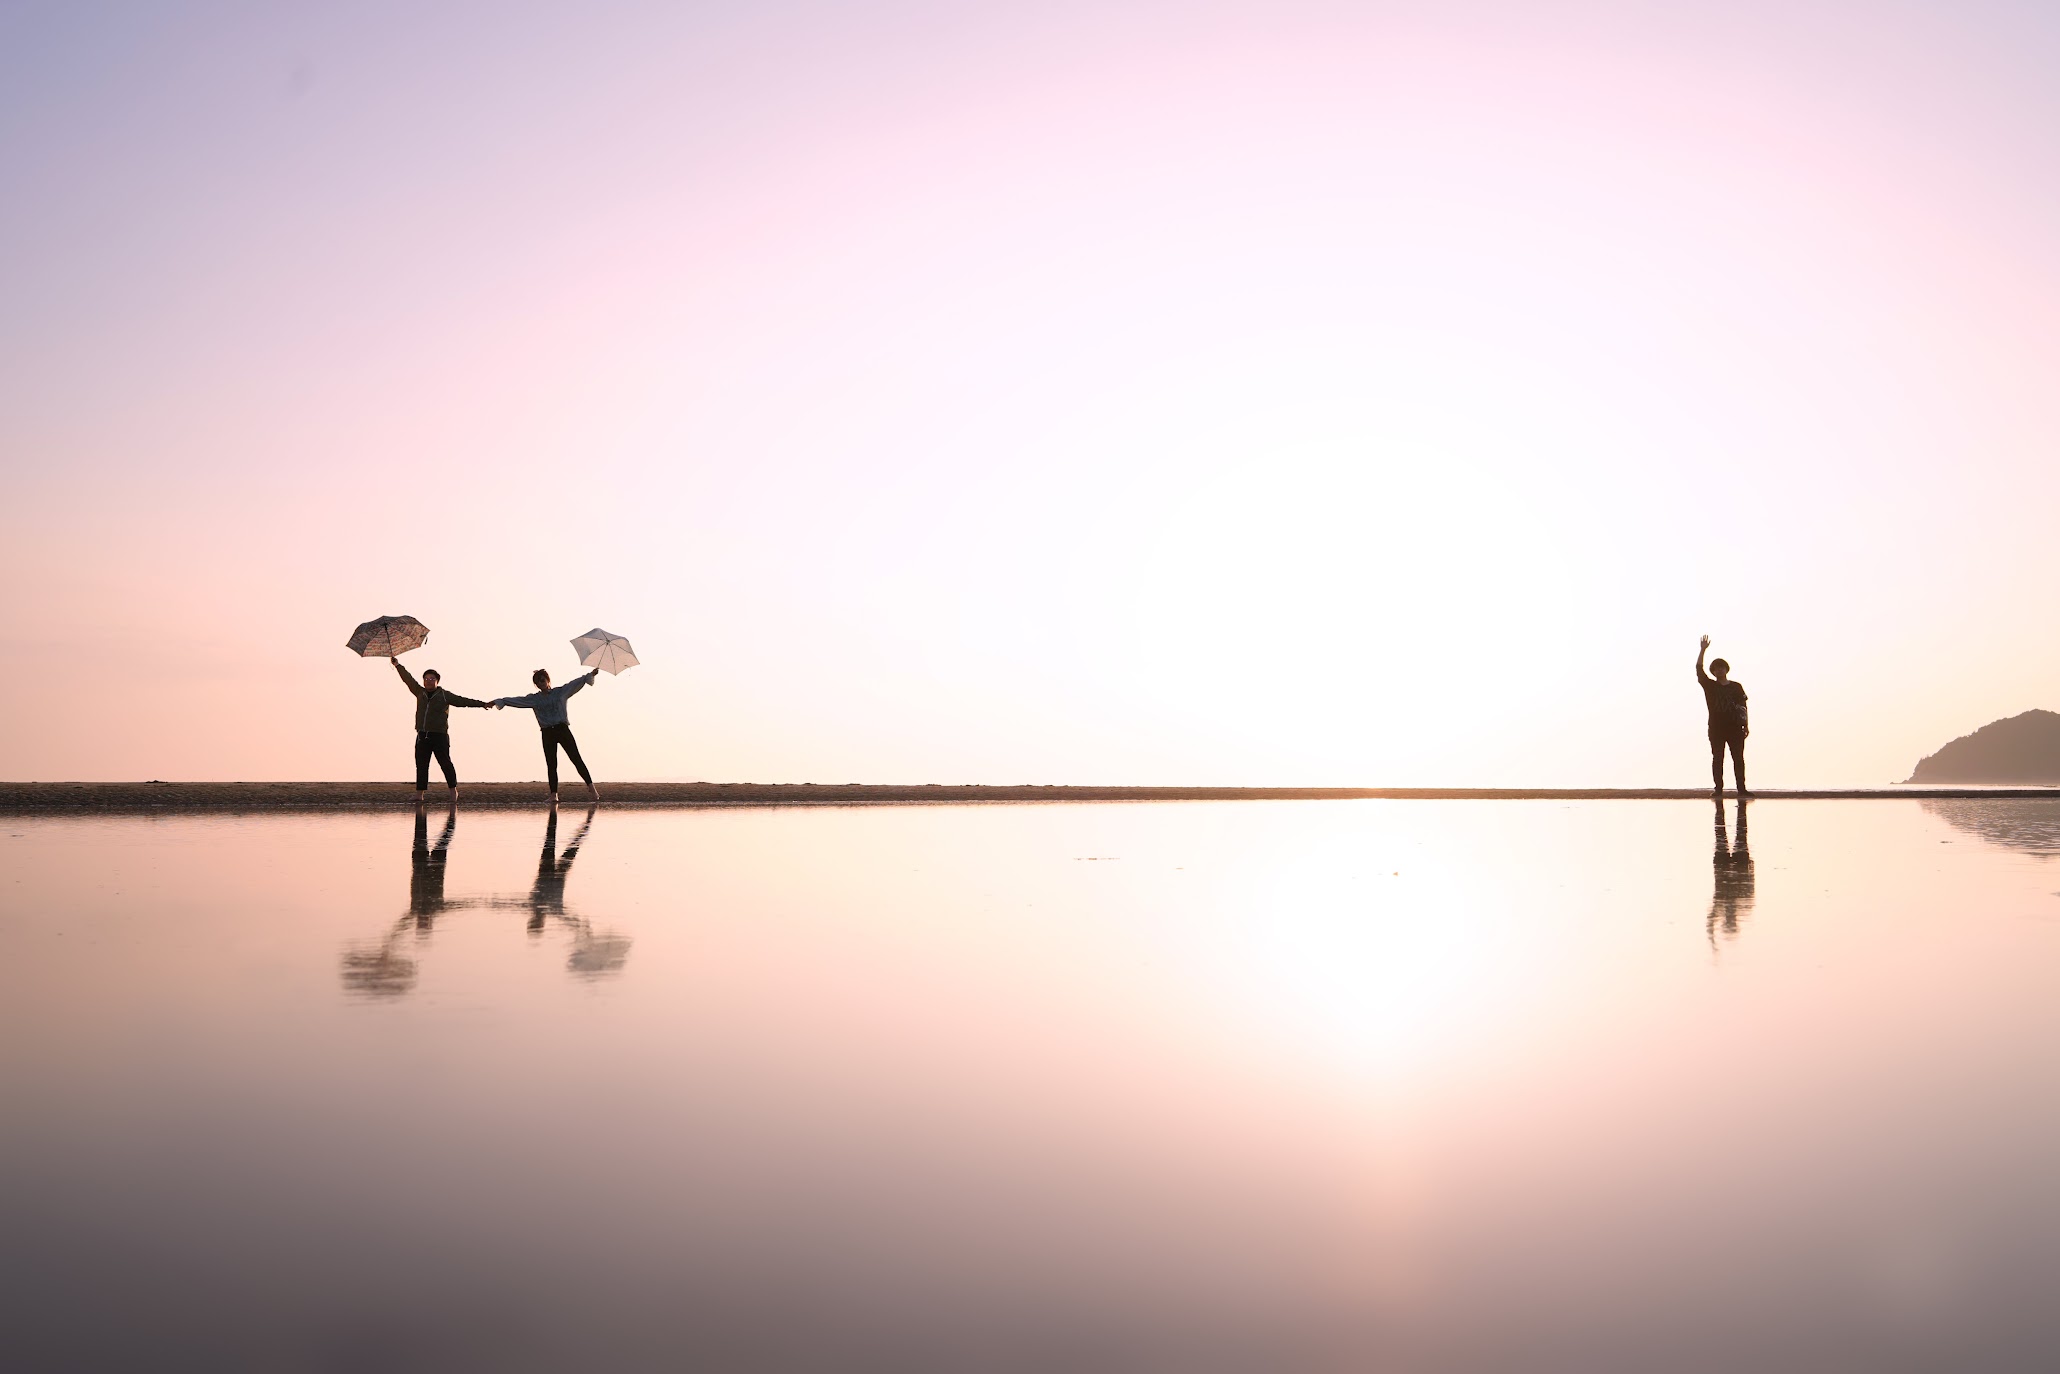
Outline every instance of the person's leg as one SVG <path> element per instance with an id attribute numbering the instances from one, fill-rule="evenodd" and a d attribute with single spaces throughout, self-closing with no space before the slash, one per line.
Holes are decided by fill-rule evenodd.
<path id="1" fill-rule="evenodd" d="M 422 799 L 428 784 L 428 767 L 432 751 L 432 743 L 427 733 L 418 731 L 415 747 L 415 789 L 418 795 L 418 801 Z"/>
<path id="2" fill-rule="evenodd" d="M 1722 793 L 1723 768 L 1725 743 L 1721 738 L 1713 735 L 1709 740 L 1711 755 L 1712 781 L 1714 793 Z"/>
<path id="3" fill-rule="evenodd" d="M 575 739 L 567 726 L 562 733 L 562 741 L 567 755 L 591 793 L 597 794 L 589 769 L 584 763 Z"/>
<path id="4" fill-rule="evenodd" d="M 1729 743 L 1734 777 L 1738 794 L 1742 797 L 1747 794 L 1746 770 L 1744 759 L 1745 740 L 1741 737 L 1732 739 Z"/>
<path id="5" fill-rule="evenodd" d="M 558 790 L 558 766 L 557 753 L 558 743 L 554 729 L 546 729 L 541 732 L 541 741 L 546 762 L 548 790 L 554 801 Z"/>
<path id="6" fill-rule="evenodd" d="M 451 754 L 450 735 L 446 732 L 438 732 L 432 736 L 433 752 L 448 786 L 455 796 L 458 784 L 456 772 Z"/>

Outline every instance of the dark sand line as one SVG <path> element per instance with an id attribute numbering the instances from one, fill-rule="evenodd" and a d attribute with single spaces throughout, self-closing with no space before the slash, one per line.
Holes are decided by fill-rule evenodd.
<path id="1" fill-rule="evenodd" d="M 618 807 L 700 807 L 1374 799 L 1423 800 L 1709 800 L 1708 788 L 1584 789 L 1518 788 L 1323 788 L 860 784 L 638 783 L 605 783 L 603 802 Z M 414 804 L 413 789 L 400 782 L 154 782 L 138 783 L 0 782 L 0 813 L 32 813 L 327 810 L 378 809 Z M 1773 790 L 1752 793 L 1754 799 L 2060 799 L 2060 788 L 1974 788 L 1897 786 L 1877 789 Z M 539 806 L 547 799 L 541 782 L 464 784 L 464 806 Z M 575 783 L 561 790 L 561 805 L 584 806 L 584 789 Z M 448 795 L 438 786 L 429 793 L 430 805 L 443 805 Z"/>

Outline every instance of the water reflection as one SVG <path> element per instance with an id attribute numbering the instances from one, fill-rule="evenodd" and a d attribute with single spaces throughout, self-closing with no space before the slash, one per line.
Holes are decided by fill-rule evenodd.
<path id="1" fill-rule="evenodd" d="M 1971 799 L 1923 800 L 1923 808 L 1956 828 L 1997 844 L 2047 857 L 2060 853 L 2060 797 L 2054 800 L 2032 799 Z"/>
<path id="2" fill-rule="evenodd" d="M 449 810 L 443 828 L 433 844 L 429 841 L 426 811 L 418 807 L 415 817 L 411 861 L 409 914 L 419 929 L 426 932 L 447 904 L 444 892 L 448 851 L 456 830 L 457 816 L 455 806 Z"/>
<path id="3" fill-rule="evenodd" d="M 590 807 L 561 854 L 557 851 L 558 810 L 553 806 L 548 815 L 536 877 L 526 903 L 529 915 L 526 928 L 533 939 L 542 936 L 549 921 L 561 921 L 572 931 L 573 943 L 568 959 L 568 972 L 591 977 L 619 970 L 626 959 L 631 941 L 617 934 L 596 932 L 588 921 L 565 908 L 565 884 L 579 851 L 593 824 L 595 809 Z"/>
<path id="4" fill-rule="evenodd" d="M 1737 937 L 1743 919 L 1751 912 L 1755 891 L 1754 867 L 1749 847 L 1747 802 L 1742 798 L 1735 803 L 1736 837 L 1734 842 L 1727 833 L 1724 810 L 1721 800 L 1714 805 L 1713 875 L 1714 889 L 1705 930 L 1713 950 L 1717 949 L 1717 937 L 1720 930 L 1727 941 Z"/>
<path id="5" fill-rule="evenodd" d="M 554 807 L 548 817 L 537 874 L 529 899 L 531 915 L 527 928 L 533 936 L 544 931 L 547 917 L 565 917 L 564 893 L 566 881 L 581 844 L 591 828 L 594 812 L 591 807 L 561 855 L 557 853 L 556 840 L 559 817 Z"/>
<path id="6" fill-rule="evenodd" d="M 1680 850 L 1695 803 L 1295 802 L 1177 806 L 628 810 L 473 808 L 453 822 L 439 800 L 417 830 L 412 813 L 26 819 L 5 827 L 0 895 L 0 1367 L 40 1370 L 868 1370 L 1552 1374 L 2060 1369 L 2060 1117 L 2049 1091 L 2060 1024 L 2054 864 L 1947 829 L 1908 801 L 1780 802 L 1752 850 L 1726 797 L 1709 871 Z M 567 976 L 610 961 L 582 915 L 637 936 L 635 975 Z M 1715 931 L 1757 920 L 1745 855 L 1770 862 L 1770 923 L 1748 948 Z M 345 946 L 370 946 L 360 997 L 333 981 Z M 1680 928 L 1701 899 L 1718 950 L 1693 951 Z"/>
<path id="7" fill-rule="evenodd" d="M 397 998 L 410 992 L 419 981 L 419 961 L 404 948 L 404 939 L 424 947 L 433 934 L 436 918 L 448 912 L 471 909 L 523 911 L 528 917 L 525 927 L 532 940 L 540 940 L 552 922 L 561 925 L 571 938 L 566 971 L 587 978 L 618 972 L 625 963 L 632 940 L 613 931 L 597 930 L 590 920 L 567 907 L 565 892 L 569 874 L 594 821 L 595 810 L 590 807 L 561 853 L 557 844 L 559 817 L 556 806 L 548 812 L 537 872 L 528 895 L 492 895 L 452 898 L 445 892 L 449 853 L 457 826 L 456 809 L 450 810 L 435 841 L 430 840 L 427 813 L 418 807 L 411 846 L 408 909 L 377 944 L 347 948 L 340 960 L 340 976 L 346 993 L 375 998 Z"/>
<path id="8" fill-rule="evenodd" d="M 445 894 L 448 852 L 456 831 L 457 814 L 454 806 L 447 814 L 441 830 L 433 843 L 429 837 L 427 812 L 418 806 L 414 819 L 410 864 L 408 908 L 387 937 L 378 945 L 347 950 L 342 957 L 341 975 L 346 991 L 363 996 L 393 999 L 413 989 L 419 977 L 419 965 L 398 946 L 401 935 L 410 932 L 426 940 L 437 916 L 453 906 Z"/>

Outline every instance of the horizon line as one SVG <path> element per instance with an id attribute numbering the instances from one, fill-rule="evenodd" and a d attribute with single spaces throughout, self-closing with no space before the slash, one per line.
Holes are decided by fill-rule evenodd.
<path id="1" fill-rule="evenodd" d="M 1272 800 L 1425 800 L 1480 801 L 1739 800 L 1736 789 L 1645 787 L 1589 788 L 1511 787 L 1291 787 L 1191 785 L 617 782 L 603 784 L 600 803 L 612 805 L 702 807 Z M 415 803 L 414 787 L 404 782 L 180 782 L 149 780 L 140 782 L 0 781 L 0 812 L 185 811 L 386 809 Z M 1772 788 L 1746 792 L 1744 800 L 1969 800 L 2060 799 L 2060 784 L 1894 784 L 1860 788 Z M 458 805 L 507 807 L 548 805 L 542 780 L 462 783 Z M 559 806 L 589 805 L 581 786 L 562 786 Z M 447 806 L 450 794 L 441 788 L 432 788 L 423 805 Z"/>

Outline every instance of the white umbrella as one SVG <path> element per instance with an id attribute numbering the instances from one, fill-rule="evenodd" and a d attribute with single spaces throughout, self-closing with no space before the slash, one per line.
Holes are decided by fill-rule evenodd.
<path id="1" fill-rule="evenodd" d="M 615 675 L 639 662 L 626 638 L 597 628 L 571 641 L 582 666 L 601 668 Z"/>

